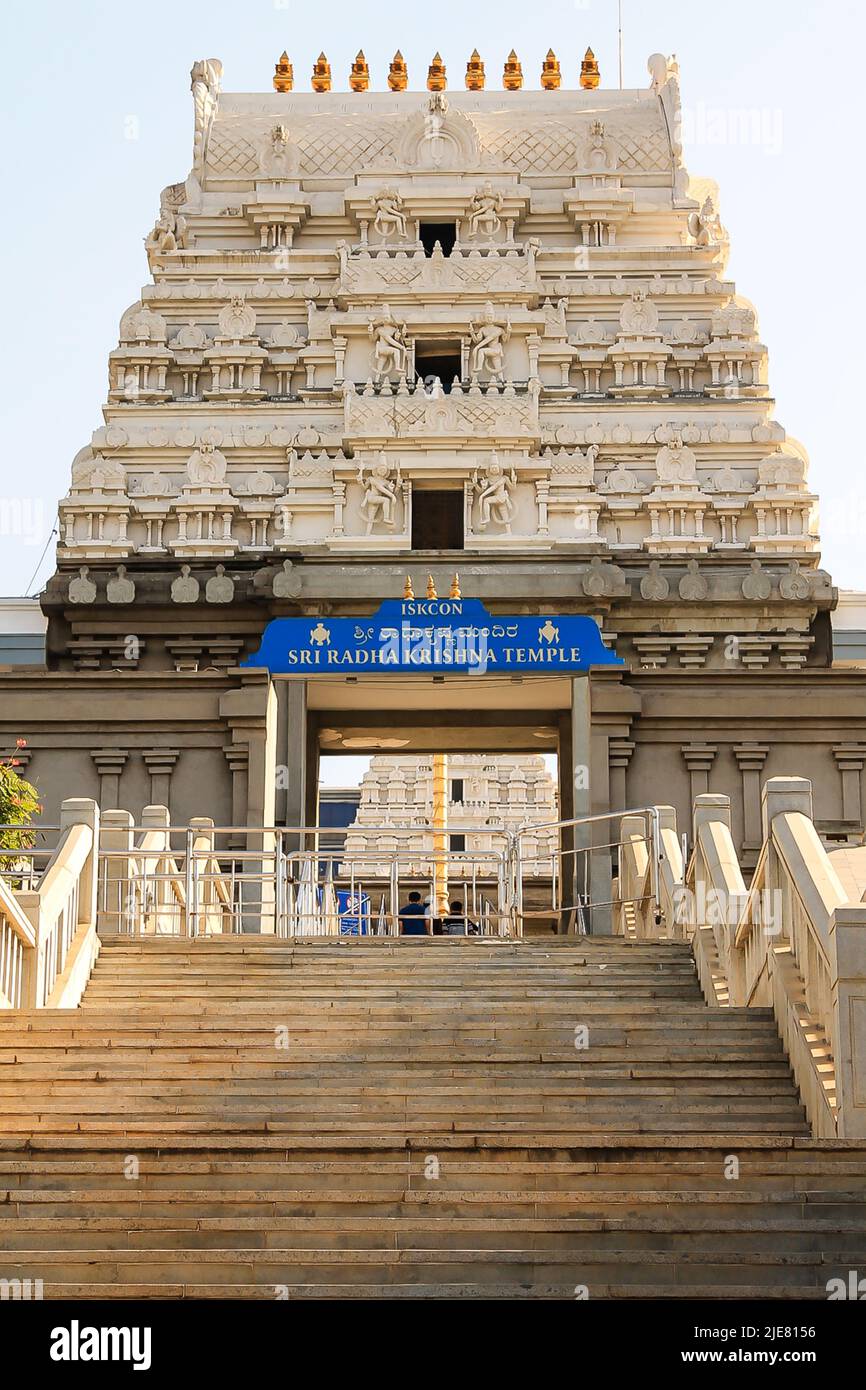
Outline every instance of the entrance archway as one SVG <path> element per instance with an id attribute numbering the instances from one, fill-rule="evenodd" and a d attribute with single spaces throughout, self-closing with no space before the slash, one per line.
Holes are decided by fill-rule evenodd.
<path id="1" fill-rule="evenodd" d="M 489 673 L 469 676 L 380 674 L 372 675 L 276 676 L 279 714 L 277 761 L 287 772 L 283 794 L 277 797 L 277 823 L 288 826 L 319 826 L 318 766 L 321 755 L 375 753 L 391 750 L 421 754 L 472 752 L 557 754 L 559 815 L 562 822 L 608 812 L 606 753 L 596 781 L 594 777 L 589 676 L 513 676 Z M 576 829 L 566 823 L 560 833 L 562 862 L 577 879 L 577 863 L 584 862 L 585 890 L 597 904 L 611 901 L 612 856 L 604 848 L 611 838 L 608 824 Z M 610 913 L 601 908 L 595 915 L 593 931 L 610 931 Z M 601 795 L 593 798 L 593 787 L 598 785 Z"/>

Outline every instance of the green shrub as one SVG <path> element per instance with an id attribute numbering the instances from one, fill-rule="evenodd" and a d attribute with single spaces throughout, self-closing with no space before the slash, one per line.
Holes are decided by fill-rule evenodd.
<path id="1" fill-rule="evenodd" d="M 42 810 L 36 788 L 19 773 L 17 756 L 13 753 L 0 756 L 0 828 L 0 850 L 13 852 L 10 856 L 0 856 L 0 869 L 5 870 L 16 867 L 19 862 L 14 852 L 30 848 L 35 844 L 36 832 L 32 825 L 33 817 Z M 26 747 L 26 740 L 18 739 L 15 748 Z"/>

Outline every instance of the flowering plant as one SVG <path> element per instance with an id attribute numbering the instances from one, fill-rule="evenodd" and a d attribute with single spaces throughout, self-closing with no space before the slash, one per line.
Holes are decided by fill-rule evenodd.
<path id="1" fill-rule="evenodd" d="M 13 851 L 12 858 L 0 858 L 0 869 L 7 869 L 15 865 L 14 851 L 30 848 L 35 843 L 36 833 L 32 825 L 33 817 L 42 810 L 36 788 L 18 772 L 20 763 L 14 752 L 0 755 L 0 850 Z M 19 738 L 16 742 L 16 751 L 26 747 L 26 740 Z"/>

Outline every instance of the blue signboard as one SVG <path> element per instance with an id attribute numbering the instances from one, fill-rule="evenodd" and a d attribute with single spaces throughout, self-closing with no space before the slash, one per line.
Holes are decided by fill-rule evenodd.
<path id="1" fill-rule="evenodd" d="M 542 674 L 586 672 L 591 666 L 623 666 L 622 660 L 605 647 L 596 621 L 585 615 L 492 616 L 479 599 L 385 600 L 372 618 L 278 618 L 270 621 L 264 631 L 259 649 L 241 664 L 250 667 L 265 667 L 273 674 L 313 675 L 338 672 L 473 673 L 497 672 Z"/>
<path id="2" fill-rule="evenodd" d="M 348 890 L 339 889 L 337 895 L 340 935 L 369 935 L 371 930 L 370 899 L 368 893 L 358 892 L 353 893 Z"/>

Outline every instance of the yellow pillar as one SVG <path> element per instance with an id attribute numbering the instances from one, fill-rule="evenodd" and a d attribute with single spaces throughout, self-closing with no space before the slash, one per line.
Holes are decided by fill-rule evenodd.
<path id="1" fill-rule="evenodd" d="M 433 884 L 433 903 L 434 915 L 441 917 L 448 914 L 448 869 L 447 864 L 448 836 L 448 754 L 433 754 L 432 774 L 433 808 L 433 845 L 434 861 Z"/>

